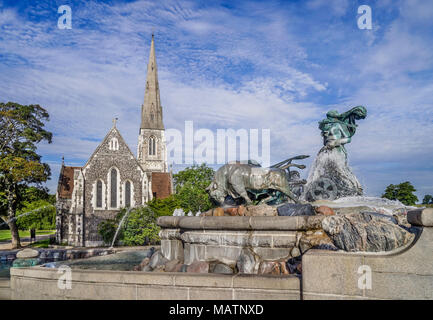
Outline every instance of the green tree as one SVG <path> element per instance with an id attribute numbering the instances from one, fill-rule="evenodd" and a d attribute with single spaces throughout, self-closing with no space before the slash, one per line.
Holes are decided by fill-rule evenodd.
<path id="1" fill-rule="evenodd" d="M 433 204 L 433 196 L 431 195 L 425 195 L 423 199 L 422 204 Z"/>
<path id="2" fill-rule="evenodd" d="M 144 245 L 150 243 L 155 243 L 160 241 L 159 235 L 160 227 L 156 223 L 157 216 L 152 209 L 147 206 L 143 206 L 131 210 L 125 222 L 123 230 L 122 238 L 123 244 L 128 246 L 139 245 Z"/>
<path id="3" fill-rule="evenodd" d="M 144 245 L 150 243 L 156 243 L 160 241 L 159 236 L 160 227 L 156 224 L 157 216 L 149 206 L 133 208 L 129 213 L 120 229 L 116 239 L 116 243 L 121 242 L 125 245 L 131 246 L 138 245 Z M 106 244 L 111 244 L 122 219 L 127 212 L 126 208 L 120 210 L 115 219 L 102 221 L 98 226 L 98 233 L 102 236 L 103 240 Z"/>
<path id="4" fill-rule="evenodd" d="M 5 103 L 0 103 L 0 182 L 4 195 L 5 200 L 0 204 L 6 207 L 6 212 L 2 212 L 2 219 L 8 222 L 12 237 L 12 248 L 17 248 L 21 247 L 16 220 L 16 211 L 20 204 L 21 198 L 20 191 L 25 190 L 25 187 L 31 184 L 39 185 L 49 179 L 50 171 L 48 164 L 42 163 L 40 155 L 36 153 L 36 144 L 42 141 L 46 141 L 51 144 L 52 134 L 44 129 L 44 122 L 49 120 L 49 116 L 45 109 L 37 105 L 22 105 L 11 102 Z"/>
<path id="5" fill-rule="evenodd" d="M 163 199 L 155 198 L 148 202 L 148 205 L 155 213 L 157 217 L 162 216 L 167 216 L 172 215 L 174 210 L 181 207 L 181 203 L 174 193 L 168 197 Z"/>
<path id="6" fill-rule="evenodd" d="M 192 211 L 194 213 L 198 212 L 199 210 L 203 212 L 213 207 L 213 205 L 209 198 L 208 194 L 205 189 L 208 187 L 212 180 L 214 175 L 214 170 L 205 164 L 194 165 L 183 170 L 174 175 L 175 196 L 179 203 L 181 208 L 186 212 Z"/>
<path id="7" fill-rule="evenodd" d="M 412 184 L 408 181 L 395 185 L 391 184 L 387 186 L 385 192 L 382 196 L 382 198 L 386 198 L 392 200 L 397 200 L 401 202 L 406 205 L 415 205 L 418 200 L 417 196 L 413 194 L 416 190 Z"/>
<path id="8" fill-rule="evenodd" d="M 16 212 L 17 218 L 17 225 L 19 230 L 27 230 L 31 229 L 42 230 L 50 230 L 55 229 L 55 221 L 56 213 L 55 206 L 47 200 L 37 200 L 30 202 L 26 203 L 23 207 Z M 24 214 L 30 212 L 30 214 Z"/>

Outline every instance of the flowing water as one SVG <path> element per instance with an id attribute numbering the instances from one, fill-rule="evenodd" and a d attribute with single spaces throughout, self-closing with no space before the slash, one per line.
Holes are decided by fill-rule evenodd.
<path id="1" fill-rule="evenodd" d="M 125 251 L 121 252 L 102 256 L 98 256 L 82 259 L 62 261 L 52 263 L 48 263 L 42 266 L 50 268 L 57 268 L 63 265 L 69 266 L 72 269 L 80 269 L 103 270 L 133 271 L 134 266 L 138 265 L 145 258 L 151 256 L 155 249 L 149 248 L 150 249 L 140 250 Z"/>
<path id="2" fill-rule="evenodd" d="M 121 227 L 122 227 L 125 220 L 129 214 L 132 209 L 133 208 L 128 208 L 128 209 L 122 218 L 119 224 L 117 229 L 116 230 L 114 237 L 111 244 L 110 248 L 113 248 L 117 238 L 119 232 Z"/>
<path id="3" fill-rule="evenodd" d="M 33 213 L 36 213 L 44 209 L 54 207 L 55 209 L 55 206 L 53 205 L 48 205 L 41 207 L 30 211 L 19 215 L 12 218 L 7 221 L 0 223 L 0 227 L 1 226 L 5 224 L 8 224 L 13 221 L 18 219 L 19 218 L 26 216 Z"/>

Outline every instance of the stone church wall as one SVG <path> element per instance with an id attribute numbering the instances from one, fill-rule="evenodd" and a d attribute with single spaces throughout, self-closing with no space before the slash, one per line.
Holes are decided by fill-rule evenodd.
<path id="1" fill-rule="evenodd" d="M 113 219 L 121 208 L 125 207 L 125 182 L 130 180 L 131 186 L 131 206 L 137 206 L 142 205 L 143 201 L 147 199 L 147 195 L 143 195 L 143 189 L 142 180 L 147 178 L 145 174 L 138 164 L 131 152 L 118 133 L 117 129 L 113 129 L 109 134 L 86 165 L 83 171 L 85 177 L 84 188 L 84 195 L 85 201 L 84 212 L 85 218 L 84 235 L 86 242 L 86 246 L 102 245 L 102 238 L 97 232 L 99 223 L 107 219 Z M 110 173 L 113 168 L 117 170 L 117 206 L 112 208 L 110 203 L 111 195 L 110 189 L 111 185 Z M 96 207 L 96 184 L 99 179 L 103 184 L 103 201 L 101 209 Z M 110 146 L 114 137 L 117 142 L 117 147 L 114 148 Z"/>

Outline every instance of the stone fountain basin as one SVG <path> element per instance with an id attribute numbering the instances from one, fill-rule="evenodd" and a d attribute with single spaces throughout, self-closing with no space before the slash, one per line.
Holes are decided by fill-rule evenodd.
<path id="1" fill-rule="evenodd" d="M 433 209 L 421 209 L 408 212 L 408 222 L 421 229 L 418 237 L 410 245 L 395 252 L 381 253 L 353 253 L 318 250 L 311 250 L 302 256 L 302 277 L 290 276 L 236 275 L 152 272 L 79 269 L 73 269 L 71 275 L 71 289 L 59 289 L 58 280 L 62 275 L 57 269 L 38 266 L 29 268 L 11 268 L 10 290 L 12 299 L 144 299 L 165 300 L 188 299 L 192 300 L 207 299 L 215 300 L 268 299 L 433 299 L 433 218 Z M 359 271 L 369 269 L 372 282 L 371 288 L 359 287 L 359 278 L 365 274 Z M 288 219 L 284 217 L 275 221 L 295 221 L 300 218 Z M 182 219 L 190 224 L 201 219 Z M 234 222 L 230 217 L 219 217 L 219 219 Z M 177 226 L 182 225 L 181 220 L 174 220 Z M 214 229 L 205 229 L 204 232 L 214 232 Z M 232 224 L 231 231 L 236 230 Z"/>

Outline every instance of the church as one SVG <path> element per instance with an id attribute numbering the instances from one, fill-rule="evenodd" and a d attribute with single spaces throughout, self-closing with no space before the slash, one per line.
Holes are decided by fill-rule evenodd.
<path id="1" fill-rule="evenodd" d="M 154 36 L 152 35 L 151 45 L 146 80 L 144 102 L 141 109 L 141 121 L 138 139 L 137 158 L 131 151 L 116 126 L 116 120 L 113 120 L 113 125 L 104 138 L 83 167 L 66 166 L 63 160 L 56 195 L 56 242 L 76 246 L 99 246 L 104 244 L 101 237 L 98 233 L 98 226 L 102 221 L 115 218 L 120 208 L 141 206 L 154 198 L 165 198 L 173 192 L 172 173 L 168 171 L 162 109 L 160 97 L 155 50 Z"/>

